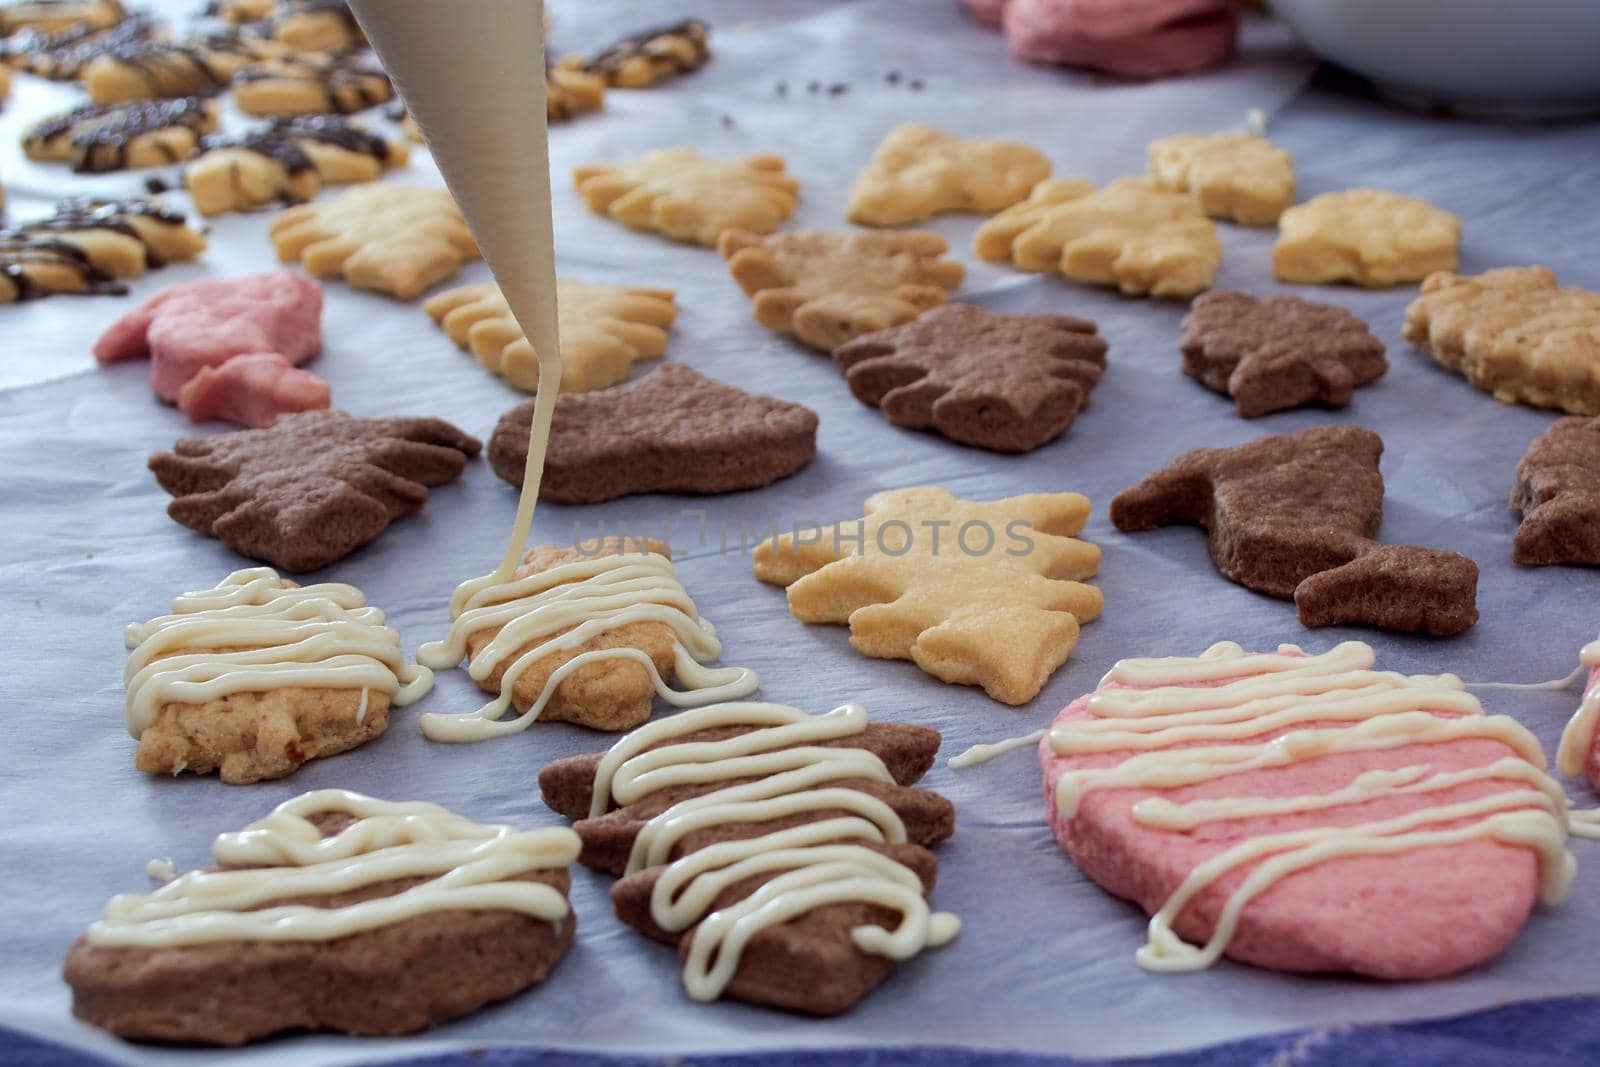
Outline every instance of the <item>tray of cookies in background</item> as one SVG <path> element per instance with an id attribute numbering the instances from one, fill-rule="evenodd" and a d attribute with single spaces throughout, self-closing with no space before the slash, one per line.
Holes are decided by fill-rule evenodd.
<path id="1" fill-rule="evenodd" d="M 82 662 L 52 650 L 21 669 L 68 703 L 93 752 L 30 737 L 56 789 L 93 794 L 116 843 L 71 865 L 60 899 L 29 902 L 11 987 L 63 979 L 0 1022 L 134 1063 L 177 1045 L 247 1045 L 307 1063 L 411 1035 L 624 1052 L 936 1043 L 1083 1055 L 1162 1051 L 1295 1026 L 1432 1016 L 1516 999 L 1600 991 L 1578 966 L 1600 910 L 1587 839 L 1600 837 L 1600 641 L 1592 607 L 1600 548 L 1600 288 L 1574 234 L 1517 243 L 1490 186 L 1373 160 L 1271 114 L 1303 89 L 1310 63 L 1250 46 L 1277 31 L 1227 4 L 973 3 L 928 13 L 888 4 L 661 19 L 655 5 L 549 6 L 546 75 L 556 239 L 560 386 L 544 443 L 537 432 L 541 363 L 355 15 L 328 0 L 216 0 L 202 11 L 95 0 L 0 5 L 1 317 L 13 356 L 0 456 L 60 449 L 80 459 L 18 478 L 19 585 Z M 1421 144 L 1439 121 L 1368 104 L 1361 119 Z M 61 796 L 17 801 L 40 826 L 78 816 Z M 508 530 L 527 531 L 534 535 L 481 580 Z M 57 863 L 84 852 L 81 830 L 59 828 Z"/>

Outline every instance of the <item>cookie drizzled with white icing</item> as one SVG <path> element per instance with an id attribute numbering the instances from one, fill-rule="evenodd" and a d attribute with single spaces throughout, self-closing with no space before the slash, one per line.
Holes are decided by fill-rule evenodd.
<path id="1" fill-rule="evenodd" d="M 761 931 L 828 904 L 858 901 L 900 914 L 894 930 L 867 923 L 849 930 L 850 941 L 863 953 L 901 961 L 952 939 L 961 927 L 957 916 L 928 909 L 918 874 L 868 844 L 905 844 L 907 828 L 893 807 L 869 793 L 840 784 L 847 780 L 895 781 L 882 759 L 867 749 L 823 744 L 862 733 L 867 727 L 866 709 L 853 703 L 816 717 L 789 706 L 766 703 L 727 703 L 692 710 L 639 728 L 610 748 L 595 771 L 590 818 L 672 786 L 729 783 L 675 803 L 645 823 L 633 842 L 627 874 L 668 863 L 650 894 L 650 915 L 662 929 L 675 933 L 692 929 L 683 977 L 689 995 L 701 1001 L 718 998 L 737 972 L 745 945 Z M 794 818 L 824 816 L 749 838 L 716 842 L 666 863 L 687 835 L 721 826 Z M 739 902 L 713 910 L 717 899 L 730 887 L 757 876 L 772 876 Z M 748 729 L 717 741 L 676 741 L 686 735 L 731 727 Z"/>
<path id="2" fill-rule="evenodd" d="M 1061 721 L 1049 732 L 1049 747 L 1060 757 L 1108 751 L 1133 753 L 1116 765 L 1066 770 L 1056 784 L 1058 815 L 1072 819 L 1085 794 L 1096 789 L 1170 789 L 1336 754 L 1472 739 L 1499 741 L 1517 753 L 1480 767 L 1438 772 L 1425 765 L 1369 772 L 1330 792 L 1290 797 L 1223 797 L 1178 804 L 1156 796 L 1134 804 L 1132 818 L 1143 826 L 1183 831 L 1214 821 L 1323 810 L 1399 794 L 1426 797 L 1469 782 L 1500 780 L 1509 788 L 1467 800 L 1431 803 L 1400 816 L 1351 825 L 1321 827 L 1248 837 L 1196 866 L 1152 919 L 1138 962 L 1147 970 L 1167 972 L 1202 969 L 1221 957 L 1248 902 L 1291 874 L 1341 857 L 1389 855 L 1477 840 L 1493 840 L 1534 849 L 1540 858 L 1542 899 L 1551 904 L 1564 898 L 1576 866 L 1565 846 L 1568 813 L 1561 789 L 1544 771 L 1544 757 L 1533 735 L 1511 717 L 1487 715 L 1454 675 L 1413 676 L 1373 671 L 1374 651 L 1361 642 L 1346 642 L 1322 655 L 1306 655 L 1286 644 L 1275 654 L 1246 654 L 1238 644 L 1223 642 L 1194 658 L 1132 659 L 1116 663 L 1087 703 L 1091 718 Z M 1198 947 L 1178 939 L 1171 926 L 1190 900 L 1245 863 L 1255 866 L 1227 898 L 1208 943 Z"/>
<path id="3" fill-rule="evenodd" d="M 233 571 L 213 589 L 183 594 L 174 600 L 171 614 L 127 627 L 125 636 L 131 652 L 124 671 L 127 728 L 137 740 L 167 703 L 199 704 L 233 694 L 293 687 L 362 690 L 364 710 L 367 692 L 382 692 L 398 707 L 414 702 L 430 690 L 434 678 L 427 668 L 404 662 L 397 632 L 384 625 L 383 611 L 367 605 L 361 592 L 351 585 L 328 583 L 300 587 L 282 579 L 269 567 Z"/>
<path id="4" fill-rule="evenodd" d="M 238 832 L 218 835 L 212 851 L 223 869 L 190 871 L 149 894 L 115 896 L 87 933 L 89 944 L 102 947 L 171 947 L 225 941 L 328 941 L 442 910 L 503 909 L 555 923 L 567 918 L 570 906 L 561 891 L 550 884 L 518 877 L 532 871 L 567 867 L 577 856 L 581 841 L 568 829 L 519 830 L 504 825 L 480 825 L 429 802 L 388 802 L 341 789 L 310 792 L 279 805 L 271 814 Z M 282 902 L 313 896 L 345 893 L 380 883 L 417 878 L 426 879 L 397 892 L 334 908 Z M 316 823 L 317 816 L 338 816 L 354 820 L 328 837 Z"/>
<path id="5" fill-rule="evenodd" d="M 1575 778 L 1582 776 L 1600 733 L 1600 680 L 1591 679 L 1586 685 L 1579 708 L 1564 729 L 1557 752 L 1556 765 L 1562 775 Z M 1574 836 L 1600 839 L 1600 810 L 1590 809 L 1571 813 L 1571 831 Z M 1592 672 L 1600 668 L 1600 637 L 1584 646 L 1580 654 L 1580 665 Z"/>

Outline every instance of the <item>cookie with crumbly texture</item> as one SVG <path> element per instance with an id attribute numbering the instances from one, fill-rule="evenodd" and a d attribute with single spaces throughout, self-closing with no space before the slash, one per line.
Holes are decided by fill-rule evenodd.
<path id="1" fill-rule="evenodd" d="M 1019 453 L 1038 448 L 1067 430 L 1103 373 L 1107 346 L 1092 322 L 1070 316 L 999 314 L 968 304 L 950 304 L 930 310 L 908 324 L 861 336 L 835 349 L 832 357 L 858 400 L 881 408 L 890 424 L 913 429 L 931 429 L 957 442 L 1004 453 Z"/>
<path id="2" fill-rule="evenodd" d="M 193 97 L 165 100 L 128 102 L 108 105 L 90 104 L 38 121 L 24 133 L 22 143 L 25 154 L 34 161 L 68 163 L 76 173 L 97 173 L 170 164 L 188 157 L 202 137 L 216 129 L 219 114 L 215 102 Z"/>
<path id="3" fill-rule="evenodd" d="M 1388 370 L 1384 344 L 1371 332 L 1366 323 L 1344 308 L 1288 296 L 1256 297 L 1237 291 L 1205 292 L 1195 300 L 1183 322 L 1180 343 L 1183 372 L 1213 390 L 1233 398 L 1240 416 L 1247 419 L 1316 402 L 1334 408 L 1349 405 L 1355 389 L 1381 378 Z"/>
<path id="4" fill-rule="evenodd" d="M 392 100 L 393 90 L 387 75 L 371 60 L 361 53 L 291 53 L 243 66 L 232 76 L 233 100 L 245 114 L 263 117 L 356 112 Z"/>
<path id="5" fill-rule="evenodd" d="M 1195 524 L 1207 530 L 1209 554 L 1223 577 L 1267 595 L 1295 601 L 1301 622 L 1308 627 L 1351 624 L 1443 636 L 1458 634 L 1477 622 L 1476 595 L 1478 568 L 1470 559 L 1448 551 L 1377 543 L 1385 491 L 1379 463 L 1384 444 L 1377 434 L 1353 425 L 1313 427 L 1293 434 L 1267 437 L 1232 448 L 1202 448 L 1189 451 L 1112 499 L 1111 520 L 1120 531 L 1136 532 L 1173 524 Z"/>
<path id="6" fill-rule="evenodd" d="M 729 161 L 701 157 L 693 148 L 656 149 L 637 161 L 613 164 L 591 164 L 574 168 L 574 185 L 591 211 L 607 216 L 634 229 L 655 232 L 677 241 L 716 247 L 722 232 L 736 230 L 765 234 L 773 233 L 796 209 L 799 183 L 787 174 L 782 158 L 772 154 L 757 154 Z"/>
<path id="7" fill-rule="evenodd" d="M 1199 200 L 1192 195 L 1161 190 L 1145 179 L 1123 178 L 1098 190 L 1082 179 L 1050 179 L 1035 186 L 1028 198 L 985 222 L 975 234 L 974 252 L 985 261 L 1010 261 L 1022 271 L 1057 272 L 1074 281 L 1117 288 L 1126 294 L 1185 300 L 1210 286 L 1223 252 L 1213 223 L 1205 217 Z"/>
<path id="8" fill-rule="evenodd" d="M 557 279 L 562 395 L 600 389 L 624 379 L 637 361 L 664 356 L 668 341 L 667 330 L 676 317 L 675 294 L 667 289 L 594 285 L 569 279 Z M 498 287 L 493 282 L 460 286 L 438 293 L 424 302 L 423 309 L 460 347 L 470 350 L 486 369 L 520 390 L 531 392 L 538 388 L 539 360 Z"/>
<path id="9" fill-rule="evenodd" d="M 1559 288 L 1554 273 L 1544 266 L 1500 268 L 1469 277 L 1441 271 L 1424 280 L 1420 294 L 1407 309 L 1403 333 L 1406 340 L 1428 352 L 1439 364 L 1458 372 L 1503 403 L 1520 403 L 1582 415 L 1600 415 L 1600 293 L 1573 287 Z"/>
<path id="10" fill-rule="evenodd" d="M 1422 280 L 1435 271 L 1454 270 L 1463 227 L 1458 217 L 1421 200 L 1369 187 L 1323 194 L 1284 211 L 1278 221 L 1278 238 L 1272 250 L 1273 273 L 1280 281 L 1309 284 L 1345 283 L 1380 288 Z"/>
<path id="11" fill-rule="evenodd" d="M 1148 146 L 1148 174 L 1158 188 L 1197 195 L 1207 215 L 1249 226 L 1271 226 L 1294 201 L 1295 181 L 1291 155 L 1253 132 L 1212 134 L 1178 134 L 1156 140 Z"/>
<path id="12" fill-rule="evenodd" d="M 465 261 L 480 258 L 480 251 L 449 191 L 439 188 L 369 184 L 350 189 L 339 198 L 295 206 L 283 211 L 269 226 L 269 236 L 281 262 L 299 261 L 308 273 L 321 277 L 341 276 L 354 287 L 385 293 L 401 300 L 414 300 L 426 289 L 455 275 Z"/>
<path id="13" fill-rule="evenodd" d="M 648 88 L 664 80 L 697 70 L 709 60 L 709 27 L 702 20 L 690 19 L 634 32 L 605 48 L 583 63 L 583 70 L 603 78 L 608 85 L 618 88 L 635 89 Z"/>
<path id="14" fill-rule="evenodd" d="M 576 920 L 571 911 L 555 924 L 504 907 L 430 911 L 383 926 L 327 941 L 223 941 L 172 947 L 100 947 L 80 936 L 66 957 L 62 976 L 73 991 L 73 1016 L 129 1040 L 237 1046 L 286 1030 L 320 1030 L 368 1036 L 396 1036 L 425 1030 L 514 995 L 543 980 L 563 956 L 573 936 Z M 378 882 L 339 893 L 286 898 L 285 902 L 325 910 L 396 895 L 429 879 L 415 877 Z M 566 896 L 571 886 L 567 868 L 537 868 L 513 877 L 547 884 Z M 329 813 L 310 817 L 325 838 L 354 822 L 348 815 Z"/>
<path id="15" fill-rule="evenodd" d="M 953 212 L 993 213 L 1019 202 L 1039 182 L 1050 176 L 1051 161 L 1032 146 L 1016 142 L 986 139 L 963 140 L 922 124 L 904 124 L 890 131 L 866 167 L 855 179 L 847 212 L 849 222 L 872 226 L 891 226 L 923 220 L 937 214 Z"/>
<path id="16" fill-rule="evenodd" d="M 817 415 L 803 406 L 747 392 L 703 376 L 683 364 L 668 363 L 632 381 L 599 391 L 558 396 L 539 498 L 565 504 L 591 504 L 639 493 L 716 494 L 756 488 L 791 475 L 814 457 Z M 498 422 L 487 448 L 490 465 L 500 477 L 518 489 L 523 485 L 534 402 L 531 398 L 507 412 Z"/>
<path id="17" fill-rule="evenodd" d="M 718 251 L 727 260 L 730 274 L 752 301 L 756 320 L 768 328 L 829 352 L 857 336 L 909 322 L 924 311 L 944 303 L 964 277 L 964 266 L 944 256 L 950 246 L 941 235 L 928 231 L 824 233 L 804 230 L 763 236 L 742 230 L 727 230 L 718 241 Z"/>
<path id="18" fill-rule="evenodd" d="M 1515 484 L 1511 494 L 1511 507 L 1523 515 L 1522 522 L 1515 536 L 1513 559 L 1523 565 L 1575 564 L 1600 566 L 1600 417 L 1569 416 L 1556 421 L 1546 432 L 1532 442 L 1517 469 Z"/>

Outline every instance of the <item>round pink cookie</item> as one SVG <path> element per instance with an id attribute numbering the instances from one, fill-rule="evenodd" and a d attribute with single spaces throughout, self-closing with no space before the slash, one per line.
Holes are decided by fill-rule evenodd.
<path id="1" fill-rule="evenodd" d="M 999 27 L 1002 23 L 1002 17 L 1008 0 L 961 0 L 964 6 L 971 17 L 980 22 L 990 26 Z"/>
<path id="2" fill-rule="evenodd" d="M 1130 77 L 1155 77 L 1193 72 L 1220 64 L 1233 54 L 1240 16 L 1230 0 L 1009 0 L 1004 9 L 1003 29 L 1014 54 L 1027 60 L 1079 66 Z"/>
<path id="3" fill-rule="evenodd" d="M 1459 972 L 1494 957 L 1510 943 L 1538 899 L 1538 858 L 1531 849 L 1485 840 L 1390 855 L 1337 858 L 1285 876 L 1246 905 L 1225 955 L 1268 969 L 1299 972 L 1347 972 L 1387 979 L 1431 979 Z M 1503 781 L 1478 781 L 1423 796 L 1395 794 L 1333 809 L 1205 823 L 1186 833 L 1153 828 L 1135 821 L 1131 810 L 1136 802 L 1158 794 L 1178 803 L 1202 798 L 1288 796 L 1332 792 L 1366 771 L 1427 765 L 1435 772 L 1479 767 L 1516 753 L 1497 740 L 1471 739 L 1329 755 L 1172 789 L 1090 789 L 1072 819 L 1058 815 L 1055 786 L 1066 771 L 1120 764 L 1131 751 L 1057 756 L 1046 737 L 1039 747 L 1050 828 L 1074 863 L 1099 886 L 1155 914 L 1196 866 L 1245 838 L 1292 830 L 1369 822 L 1395 817 L 1428 805 L 1459 802 L 1516 786 Z M 1192 899 L 1173 927 L 1190 944 L 1204 944 L 1228 898 L 1254 865 L 1235 867 Z M 1086 695 L 1063 710 L 1057 722 L 1090 718 Z"/>

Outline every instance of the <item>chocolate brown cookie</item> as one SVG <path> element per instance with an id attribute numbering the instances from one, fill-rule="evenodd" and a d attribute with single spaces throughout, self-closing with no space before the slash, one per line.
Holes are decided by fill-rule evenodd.
<path id="1" fill-rule="evenodd" d="M 428 418 L 357 418 L 338 410 L 283 415 L 269 428 L 178 440 L 173 451 L 154 454 L 148 464 L 162 487 L 175 497 L 167 511 L 176 522 L 220 539 L 238 552 L 293 572 L 311 571 L 333 562 L 377 537 L 394 519 L 420 511 L 428 497 L 427 487 L 453 481 L 481 448 L 480 442 L 443 420 Z"/>
<path id="2" fill-rule="evenodd" d="M 1224 577 L 1269 596 L 1295 600 L 1303 625 L 1358 624 L 1444 636 L 1462 632 L 1478 619 L 1475 601 L 1478 568 L 1469 558 L 1439 550 L 1376 543 L 1385 489 L 1378 465 L 1384 444 L 1377 434 L 1354 426 L 1322 426 L 1283 436 L 1265 437 L 1239 447 L 1193 449 L 1112 499 L 1111 519 L 1120 531 L 1141 531 L 1175 523 L 1192 523 L 1206 528 L 1211 557 Z"/>
<path id="3" fill-rule="evenodd" d="M 1340 307 L 1289 296 L 1258 298 L 1241 292 L 1221 291 L 1203 294 L 1194 301 L 1182 324 L 1181 347 L 1184 373 L 1212 389 L 1234 398 L 1240 417 L 1249 418 L 1313 403 L 1342 408 L 1350 402 L 1354 388 L 1370 383 L 1386 373 L 1385 347 L 1360 318 Z"/>
<path id="4" fill-rule="evenodd" d="M 1067 430 L 1104 371 L 1107 345 L 1092 322 L 1071 316 L 997 314 L 972 305 L 952 304 L 932 309 L 909 323 L 861 336 L 834 350 L 833 357 L 857 399 L 881 408 L 891 424 L 913 429 L 930 429 L 961 443 L 1005 453 L 1021 453 L 1037 448 Z"/>
<path id="5" fill-rule="evenodd" d="M 1534 440 L 1518 466 L 1516 482 L 1511 495 L 1511 507 L 1524 515 L 1515 537 L 1513 559 L 1523 565 L 1574 564 L 1600 565 L 1600 417 L 1569 416 L 1557 420 L 1544 434 Z"/>
<path id="6" fill-rule="evenodd" d="M 817 415 L 803 406 L 747 392 L 703 376 L 683 364 L 668 363 L 637 379 L 604 390 L 559 395 L 539 497 L 563 504 L 592 504 L 631 494 L 651 492 L 713 494 L 759 487 L 796 472 L 814 457 Z M 497 424 L 488 447 L 489 462 L 499 476 L 517 488 L 523 484 L 534 401 L 530 398 L 507 412 Z"/>

